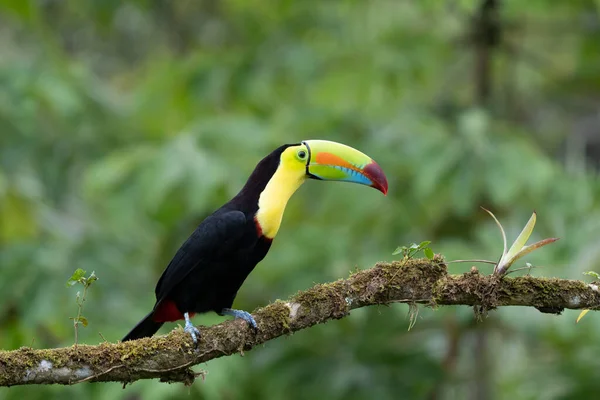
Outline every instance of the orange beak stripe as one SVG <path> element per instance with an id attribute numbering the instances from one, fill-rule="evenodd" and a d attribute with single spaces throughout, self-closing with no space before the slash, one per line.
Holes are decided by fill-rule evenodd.
<path id="1" fill-rule="evenodd" d="M 316 155 L 315 161 L 320 164 L 325 165 L 333 165 L 338 166 L 356 171 L 362 173 L 362 170 L 355 166 L 349 163 L 342 158 L 333 154 L 325 152 L 321 152 Z"/>

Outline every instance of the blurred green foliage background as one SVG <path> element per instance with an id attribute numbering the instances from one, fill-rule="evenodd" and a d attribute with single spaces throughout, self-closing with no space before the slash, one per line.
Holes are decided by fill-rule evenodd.
<path id="1" fill-rule="evenodd" d="M 380 260 L 391 260 L 395 246 L 427 240 L 448 259 L 499 258 L 503 245 L 495 224 L 479 207 L 493 209 L 513 239 L 535 208 L 539 216 L 533 240 L 557 235 L 562 240 L 528 257 L 535 275 L 583 279 L 582 271 L 600 270 L 600 113 L 600 1 L 486 0 L 259 1 L 237 0 L 0 0 L 0 348 L 69 346 L 75 341 L 70 317 L 76 315 L 75 291 L 64 284 L 76 267 L 98 275 L 83 309 L 90 325 L 80 330 L 80 342 L 118 341 L 152 306 L 154 283 L 180 244 L 203 218 L 235 194 L 260 158 L 281 144 L 314 138 L 336 140 L 360 149 L 378 160 L 391 181 L 388 197 L 356 185 L 308 183 L 290 201 L 281 230 L 267 258 L 253 272 L 238 295 L 235 306 L 248 311 L 321 282 L 334 280 Z M 245 355 L 210 361 L 206 380 L 187 388 L 150 381 L 135 383 L 124 390 L 117 384 L 0 389 L 0 399 L 61 399 L 71 396 L 87 399 L 364 399 L 584 399 L 600 392 L 599 317 L 592 313 L 575 326 L 576 310 L 557 317 L 522 308 L 496 310 L 480 324 L 467 307 L 421 308 L 417 324 L 409 333 L 406 304 L 357 310 L 349 317 L 275 340 Z M 199 324 L 215 324 L 225 319 L 208 314 L 194 319 Z M 450 264 L 451 272 L 464 272 L 471 264 Z"/>

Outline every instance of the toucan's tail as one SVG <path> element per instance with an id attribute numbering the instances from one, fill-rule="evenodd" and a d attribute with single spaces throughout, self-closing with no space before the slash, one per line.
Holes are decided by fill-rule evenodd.
<path id="1" fill-rule="evenodd" d="M 122 342 L 126 341 L 133 340 L 145 337 L 150 337 L 154 335 L 160 328 L 163 324 L 163 322 L 158 322 L 154 321 L 153 316 L 154 311 L 152 311 L 141 320 L 122 340 Z"/>

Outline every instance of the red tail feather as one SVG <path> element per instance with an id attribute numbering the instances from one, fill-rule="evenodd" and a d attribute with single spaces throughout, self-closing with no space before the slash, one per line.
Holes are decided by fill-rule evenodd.
<path id="1" fill-rule="evenodd" d="M 182 312 L 180 312 L 175 303 L 171 300 L 163 300 L 157 307 L 154 312 L 153 317 L 154 322 L 171 322 L 181 320 L 185 318 Z M 193 317 L 196 313 L 190 312 L 188 316 Z"/>

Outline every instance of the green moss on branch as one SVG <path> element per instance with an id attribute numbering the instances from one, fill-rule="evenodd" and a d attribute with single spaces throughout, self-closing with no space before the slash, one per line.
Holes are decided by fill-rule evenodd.
<path id="1" fill-rule="evenodd" d="M 372 305 L 396 302 L 419 303 L 430 306 L 457 305 L 473 306 L 482 312 L 503 306 L 531 306 L 545 312 L 555 312 L 565 308 L 580 309 L 600 309 L 600 294 L 597 286 L 578 281 L 532 277 L 502 278 L 482 275 L 474 267 L 470 272 L 460 275 L 449 275 L 442 256 L 436 256 L 434 260 L 418 259 L 377 264 L 372 268 L 351 274 L 348 278 L 325 284 L 320 284 L 294 295 L 287 301 L 277 301 L 253 312 L 259 328 L 256 333 L 242 320 L 228 321 L 212 327 L 201 327 L 201 338 L 198 348 L 193 347 L 190 337 L 180 329 L 176 329 L 167 335 L 122 343 L 103 343 L 95 346 L 83 345 L 54 349 L 39 349 L 23 348 L 12 351 L 0 351 L 0 386 L 32 384 L 73 384 L 83 382 L 117 381 L 127 383 L 142 379 L 159 379 L 166 382 L 181 382 L 190 385 L 201 372 L 194 372 L 190 367 L 213 359 L 249 350 L 272 339 L 324 322 L 345 317 L 352 309 Z"/>

